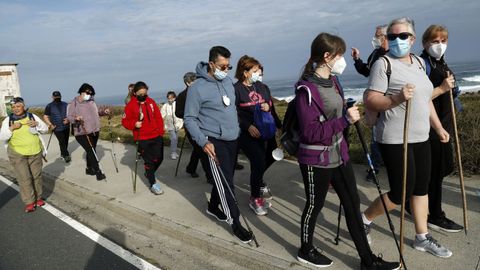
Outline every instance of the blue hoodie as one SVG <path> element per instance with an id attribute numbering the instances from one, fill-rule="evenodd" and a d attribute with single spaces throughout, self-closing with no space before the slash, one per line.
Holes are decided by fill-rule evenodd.
<path id="1" fill-rule="evenodd" d="M 231 141 L 237 139 L 240 131 L 235 103 L 235 92 L 232 81 L 228 76 L 220 82 L 207 73 L 208 62 L 200 62 L 196 68 L 197 78 L 189 88 L 185 106 L 184 122 L 187 129 L 195 142 L 203 148 L 208 141 L 208 136 L 220 140 Z M 230 100 L 230 106 L 225 106 L 221 98 L 226 94 Z"/>

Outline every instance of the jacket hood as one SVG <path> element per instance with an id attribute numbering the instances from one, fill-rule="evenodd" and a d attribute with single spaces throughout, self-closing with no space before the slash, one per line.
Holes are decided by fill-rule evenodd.
<path id="1" fill-rule="evenodd" d="M 214 83 L 218 82 L 221 83 L 225 80 L 228 78 L 226 78 L 221 81 L 216 80 L 216 79 L 208 74 L 208 62 L 206 62 L 202 61 L 198 63 L 196 69 L 197 77 L 201 77 L 210 82 L 214 82 Z"/>

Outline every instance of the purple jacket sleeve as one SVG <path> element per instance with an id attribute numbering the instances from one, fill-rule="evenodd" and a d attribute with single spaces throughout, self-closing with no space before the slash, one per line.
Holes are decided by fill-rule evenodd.
<path id="1" fill-rule="evenodd" d="M 311 145 L 316 144 L 327 145 L 331 145 L 334 135 L 344 130 L 348 126 L 348 122 L 343 116 L 339 118 L 324 121 L 320 123 L 320 117 L 321 113 L 312 99 L 312 105 L 309 105 L 307 89 L 299 89 L 296 95 L 296 107 L 299 124 L 300 134 L 300 142 Z"/>

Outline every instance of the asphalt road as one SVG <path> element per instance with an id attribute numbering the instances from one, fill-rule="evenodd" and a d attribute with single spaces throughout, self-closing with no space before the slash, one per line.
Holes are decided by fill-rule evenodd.
<path id="1" fill-rule="evenodd" d="M 31 269 L 109 269 L 138 269 L 131 264 L 88 238 L 48 212 L 41 208 L 32 213 L 24 213 L 23 209 L 24 205 L 17 191 L 0 181 L 0 270 Z"/>

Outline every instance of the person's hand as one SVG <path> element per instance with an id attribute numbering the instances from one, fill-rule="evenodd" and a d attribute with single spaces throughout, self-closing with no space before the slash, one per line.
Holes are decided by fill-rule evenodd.
<path id="1" fill-rule="evenodd" d="M 401 91 L 399 94 L 403 100 L 404 101 L 410 100 L 413 97 L 415 89 L 415 85 L 407 83 L 404 87 L 402 87 Z"/>
<path id="2" fill-rule="evenodd" d="M 48 125 L 48 128 L 53 130 L 57 127 L 51 123 Z"/>
<path id="3" fill-rule="evenodd" d="M 77 121 L 82 121 L 83 119 L 83 117 L 81 116 L 76 116 L 75 119 Z"/>
<path id="4" fill-rule="evenodd" d="M 9 128 L 12 132 L 13 131 L 20 128 L 22 125 L 22 124 L 18 122 L 14 122 Z"/>
<path id="5" fill-rule="evenodd" d="M 63 124 L 67 125 L 68 123 L 69 125 L 69 121 L 68 118 L 64 118 L 63 120 Z"/>
<path id="6" fill-rule="evenodd" d="M 351 50 L 352 50 L 351 55 L 354 60 L 358 60 L 360 57 L 360 53 L 358 49 L 354 47 L 352 47 Z"/>
<path id="7" fill-rule="evenodd" d="M 107 107 L 104 111 L 104 112 L 106 115 L 110 115 L 110 109 L 108 108 Z"/>
<path id="8" fill-rule="evenodd" d="M 253 125 L 250 125 L 248 129 L 249 134 L 254 138 L 259 138 L 261 135 L 257 128 Z"/>
<path id="9" fill-rule="evenodd" d="M 450 136 L 448 132 L 442 127 L 440 128 L 439 128 L 435 130 L 437 134 L 438 135 L 440 140 L 442 143 L 446 143 L 449 142 L 450 138 Z"/>
<path id="10" fill-rule="evenodd" d="M 137 121 L 135 124 L 135 128 L 141 128 L 142 126 L 142 121 Z"/>
<path id="11" fill-rule="evenodd" d="M 216 160 L 215 148 L 213 144 L 211 142 L 207 142 L 203 148 L 204 152 L 210 157 L 215 160 Z"/>
<path id="12" fill-rule="evenodd" d="M 440 86 L 443 91 L 443 93 L 445 93 L 449 91 L 453 88 L 455 87 L 455 79 L 453 75 L 448 70 L 447 73 L 447 77 L 445 78 Z"/>
<path id="13" fill-rule="evenodd" d="M 270 109 L 270 108 L 269 104 L 265 102 L 266 103 L 262 103 L 261 106 L 260 105 L 262 111 L 268 112 Z"/>
<path id="14" fill-rule="evenodd" d="M 31 127 L 35 127 L 38 126 L 38 122 L 34 120 L 28 120 L 27 123 L 27 125 Z"/>
<path id="15" fill-rule="evenodd" d="M 347 110 L 346 115 L 347 119 L 350 124 L 354 124 L 356 122 L 360 119 L 360 113 L 357 106 L 353 105 L 355 106 L 353 106 Z"/>

